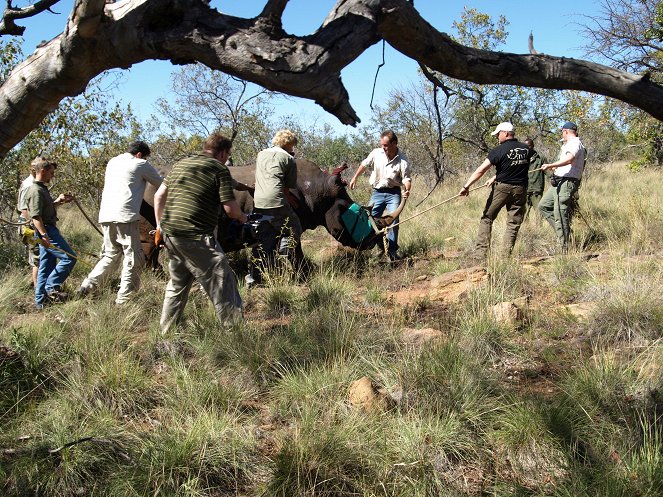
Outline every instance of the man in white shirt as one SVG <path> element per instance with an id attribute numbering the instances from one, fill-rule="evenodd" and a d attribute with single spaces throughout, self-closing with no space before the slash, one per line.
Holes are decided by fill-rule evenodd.
<path id="1" fill-rule="evenodd" d="M 561 147 L 559 158 L 556 162 L 543 164 L 540 168 L 544 171 L 553 170 L 551 181 L 552 187 L 545 192 L 539 204 L 539 211 L 554 229 L 563 251 L 567 251 L 571 233 L 571 221 L 576 193 L 580 185 L 586 159 L 586 150 L 577 135 L 577 125 L 567 120 L 562 127 L 562 137 L 563 143 Z"/>
<path id="2" fill-rule="evenodd" d="M 369 181 L 373 189 L 370 202 L 372 206 L 372 213 L 374 217 L 383 215 L 383 213 L 395 211 L 401 200 L 401 186 L 404 190 L 402 196 L 408 198 L 411 187 L 410 167 L 407 158 L 398 148 L 398 140 L 396 134 L 389 129 L 381 133 L 380 142 L 381 147 L 373 150 L 362 162 L 351 180 L 349 185 L 351 189 L 355 188 L 357 179 L 369 166 L 372 170 Z M 388 245 L 388 256 L 391 261 L 398 260 L 398 227 L 389 230 L 387 235 Z M 393 222 L 397 223 L 398 219 Z"/>
<path id="3" fill-rule="evenodd" d="M 123 255 L 120 287 L 115 302 L 121 304 L 127 302 L 132 294 L 140 288 L 140 270 L 144 263 L 144 256 L 141 245 L 139 229 L 140 208 L 147 182 L 158 188 L 164 179 L 146 159 L 150 154 L 149 146 L 144 141 L 135 141 L 130 144 L 126 152 L 110 160 L 107 166 L 99 214 L 99 220 L 104 236 L 101 259 L 83 282 L 77 293 L 81 297 L 96 289 L 117 266 Z"/>

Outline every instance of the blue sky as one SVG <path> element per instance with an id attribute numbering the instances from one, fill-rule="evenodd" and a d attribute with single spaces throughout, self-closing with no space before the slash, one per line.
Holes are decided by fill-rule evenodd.
<path id="1" fill-rule="evenodd" d="M 415 6 L 427 21 L 441 31 L 452 33 L 452 22 L 459 18 L 464 7 L 476 9 L 495 18 L 503 14 L 509 22 L 507 43 L 503 50 L 516 53 L 527 53 L 527 36 L 533 30 L 536 50 L 550 55 L 583 58 L 582 41 L 577 24 L 584 21 L 583 16 L 597 14 L 597 0 L 512 1 L 508 2 L 457 0 L 415 0 Z M 154 103 L 158 97 L 168 97 L 172 64 L 162 61 L 147 61 L 126 70 L 116 97 L 130 104 L 141 119 L 147 119 L 155 112 Z M 342 72 L 342 78 L 350 95 L 350 101 L 364 124 L 368 123 L 371 117 L 370 100 L 375 71 L 382 58 L 381 43 L 370 48 Z M 285 31 L 299 35 L 308 34 L 318 27 L 336 2 L 332 0 L 289 0 L 283 19 Z M 380 71 L 374 103 L 383 103 L 392 88 L 404 86 L 417 78 L 417 64 L 387 46 L 385 56 L 386 65 Z M 65 0 L 53 8 L 61 15 L 43 14 L 37 18 L 26 20 L 23 24 L 27 26 L 24 51 L 30 54 L 37 43 L 62 32 L 73 1 Z M 291 114 L 307 123 L 328 123 L 341 132 L 345 129 L 338 121 L 313 103 L 302 99 L 296 99 L 296 105 L 290 100 L 277 108 L 276 113 Z M 212 0 L 211 5 L 228 14 L 243 17 L 255 17 L 264 6 L 264 0 Z"/>

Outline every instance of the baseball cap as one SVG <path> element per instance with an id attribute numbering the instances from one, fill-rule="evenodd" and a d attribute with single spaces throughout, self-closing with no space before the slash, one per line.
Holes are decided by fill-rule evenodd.
<path id="1" fill-rule="evenodd" d="M 561 129 L 570 129 L 576 131 L 577 131 L 578 127 L 574 122 L 568 121 L 562 125 Z"/>
<path id="2" fill-rule="evenodd" d="M 510 132 L 514 132 L 516 130 L 515 129 L 512 123 L 508 122 L 503 122 L 499 124 L 498 124 L 496 128 L 491 134 L 493 136 L 497 135 L 500 131 Z"/>

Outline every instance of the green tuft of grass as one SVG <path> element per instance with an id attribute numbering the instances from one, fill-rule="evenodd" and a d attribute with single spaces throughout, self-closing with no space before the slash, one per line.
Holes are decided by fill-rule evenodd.
<path id="1" fill-rule="evenodd" d="M 352 288 L 348 283 L 332 274 L 321 274 L 308 283 L 310 290 L 305 299 L 305 305 L 307 309 L 312 310 L 323 307 L 333 307 L 342 308 L 350 306 L 352 297 Z"/>
<path id="2" fill-rule="evenodd" d="M 301 296 L 297 290 L 289 285 L 275 284 L 269 286 L 265 291 L 261 298 L 262 302 L 266 309 L 268 314 L 272 316 L 282 316 L 294 312 L 301 303 Z"/>

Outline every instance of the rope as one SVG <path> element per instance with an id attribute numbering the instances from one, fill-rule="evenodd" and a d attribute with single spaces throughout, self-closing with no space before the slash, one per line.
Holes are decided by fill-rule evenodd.
<path id="1" fill-rule="evenodd" d="M 96 224 L 91 219 L 84 210 L 75 196 L 73 199 L 76 205 L 79 209 L 86 219 L 103 238 L 103 234 Z"/>
<path id="2" fill-rule="evenodd" d="M 388 229 L 391 229 L 405 222 L 413 219 L 427 212 L 461 196 L 460 193 L 456 195 L 447 199 L 424 210 L 410 217 L 384 228 L 381 232 L 385 234 Z M 484 185 L 474 188 L 468 191 L 468 193 L 488 186 L 490 185 L 484 184 Z"/>
<path id="3" fill-rule="evenodd" d="M 372 111 L 373 109 L 373 99 L 374 97 L 377 80 L 380 70 L 385 64 L 385 44 L 386 44 L 385 40 L 383 40 L 382 49 L 382 61 L 378 66 L 375 75 L 372 93 L 370 102 L 369 107 Z"/>
<path id="4" fill-rule="evenodd" d="M 389 228 L 390 229 L 400 225 L 401 224 L 429 211 L 461 196 L 458 194 L 424 210 L 408 218 L 393 224 L 380 231 L 385 234 Z M 474 188 L 468 191 L 468 193 L 485 187 L 490 185 L 484 184 L 484 185 Z M 544 170 L 541 168 L 540 168 L 529 171 L 528 174 L 534 172 Z"/>
<path id="5" fill-rule="evenodd" d="M 28 221 L 20 222 L 14 222 L 8 221 L 2 218 L 0 218 L 0 223 L 2 223 L 4 225 L 10 226 L 14 226 L 18 227 L 23 226 L 30 223 Z"/>

